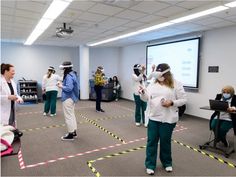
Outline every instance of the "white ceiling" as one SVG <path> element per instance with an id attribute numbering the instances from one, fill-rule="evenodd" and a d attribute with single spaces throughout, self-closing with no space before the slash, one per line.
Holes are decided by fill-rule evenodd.
<path id="1" fill-rule="evenodd" d="M 49 27 L 33 44 L 61 46 L 79 46 L 79 45 L 102 40 L 149 26 L 153 24 L 158 24 L 171 19 L 195 12 L 198 10 L 204 10 L 208 7 L 214 7 L 220 4 L 224 4 L 233 1 L 231 0 L 222 0 L 218 1 L 208 0 L 209 1 L 201 0 L 120 0 L 74 0 L 69 6 Z M 1 41 L 24 43 L 42 16 L 49 6 L 52 0 L 1 0 Z M 231 8 L 231 9 L 211 15 L 167 27 L 147 33 L 131 37 L 110 43 L 104 45 L 107 46 L 122 46 L 132 44 L 139 42 L 148 41 L 183 34 L 200 31 L 204 31 L 222 27 L 236 25 L 236 8 Z M 55 35 L 56 27 L 63 27 L 63 22 L 67 22 L 67 26 L 71 26 L 74 32 L 72 37 L 64 38 L 57 38 Z"/>

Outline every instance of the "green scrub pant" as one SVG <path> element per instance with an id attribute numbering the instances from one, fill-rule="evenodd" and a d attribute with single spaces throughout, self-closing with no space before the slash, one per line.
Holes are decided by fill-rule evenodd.
<path id="1" fill-rule="evenodd" d="M 57 95 L 58 91 L 47 91 L 46 94 L 46 99 L 44 107 L 44 111 L 45 113 L 49 113 L 49 109 L 51 113 L 51 114 L 55 114 L 56 113 L 56 109 Z"/>
<path id="2" fill-rule="evenodd" d="M 135 95 L 134 93 L 135 106 L 136 104 L 135 111 L 135 122 L 137 123 L 141 123 L 141 117 L 142 119 L 143 125 L 145 122 L 145 115 L 144 113 L 146 109 L 147 105 L 147 103 L 141 100 L 139 95 Z"/>
<path id="3" fill-rule="evenodd" d="M 233 128 L 233 126 L 232 121 L 220 120 L 220 126 L 218 132 L 218 141 L 225 141 L 226 139 L 226 135 L 231 128 Z M 211 127 L 214 131 L 216 129 L 217 121 L 218 121 L 217 119 L 213 119 L 211 123 Z"/>
<path id="4" fill-rule="evenodd" d="M 176 123 L 171 124 L 169 123 L 164 123 L 156 121 L 150 120 L 149 120 L 147 132 L 148 136 L 146 151 L 146 157 L 145 164 L 146 168 L 151 169 L 155 171 L 157 158 L 158 144 L 160 138 L 160 160 L 164 168 L 171 166 L 172 166 L 171 146 L 171 141 L 172 133 L 176 125 Z"/>

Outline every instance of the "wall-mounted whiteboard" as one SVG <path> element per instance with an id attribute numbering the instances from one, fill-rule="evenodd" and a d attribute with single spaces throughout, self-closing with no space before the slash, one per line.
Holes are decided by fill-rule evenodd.
<path id="1" fill-rule="evenodd" d="M 172 74 L 173 74 L 175 79 L 181 82 L 184 86 L 185 87 L 194 88 L 198 88 L 199 65 L 199 58 L 200 42 L 200 38 L 190 38 L 192 39 L 188 39 L 184 40 L 158 44 L 154 45 L 151 45 L 147 46 L 146 51 L 147 73 L 147 75 L 150 74 L 152 65 L 154 64 L 157 65 L 161 63 L 166 63 L 170 66 Z"/>

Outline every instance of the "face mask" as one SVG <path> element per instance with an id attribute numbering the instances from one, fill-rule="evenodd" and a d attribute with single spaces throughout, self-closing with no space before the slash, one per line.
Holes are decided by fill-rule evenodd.
<path id="1" fill-rule="evenodd" d="M 158 81 L 162 82 L 166 79 L 162 76 L 158 78 L 157 77 Z"/>
<path id="2" fill-rule="evenodd" d="M 223 97 L 226 99 L 229 99 L 231 96 L 231 94 L 227 93 L 223 93 Z"/>

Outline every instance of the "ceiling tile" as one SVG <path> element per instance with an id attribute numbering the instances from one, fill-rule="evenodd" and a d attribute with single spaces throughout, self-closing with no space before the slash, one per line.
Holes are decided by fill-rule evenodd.
<path id="1" fill-rule="evenodd" d="M 148 23 L 157 22 L 162 20 L 166 18 L 164 17 L 163 17 L 156 15 L 148 15 L 142 18 L 137 19 L 137 21 L 143 22 L 144 23 Z"/>
<path id="2" fill-rule="evenodd" d="M 107 18 L 109 17 L 107 16 L 98 14 L 87 12 L 84 13 L 77 18 L 79 19 L 86 20 L 96 22 L 100 22 L 106 19 Z"/>
<path id="3" fill-rule="evenodd" d="M 140 27 L 146 24 L 140 22 L 134 21 L 128 23 L 122 26 L 132 28 Z"/>
<path id="4" fill-rule="evenodd" d="M 230 26 L 235 25 L 235 23 L 228 21 L 223 21 L 223 22 L 211 24 L 207 26 L 210 26 L 216 28 Z"/>
<path id="5" fill-rule="evenodd" d="M 236 7 L 228 9 L 224 11 L 222 11 L 211 15 L 214 16 L 218 17 L 223 18 L 231 16 L 236 15 Z"/>
<path id="6" fill-rule="evenodd" d="M 120 26 L 115 28 L 114 27 L 114 31 L 121 32 L 123 32 L 129 29 L 128 27 Z"/>
<path id="7" fill-rule="evenodd" d="M 209 25 L 215 23 L 221 22 L 224 20 L 216 17 L 214 17 L 208 16 L 210 17 L 205 17 L 199 18 L 195 20 L 194 19 L 194 23 L 202 25 Z"/>
<path id="8" fill-rule="evenodd" d="M 138 4 L 144 0 L 103 0 L 103 3 L 109 5 L 116 6 L 124 8 L 130 8 L 130 7 Z"/>
<path id="9" fill-rule="evenodd" d="M 77 9 L 75 10 L 76 9 L 67 8 L 67 10 L 66 8 L 60 16 L 60 17 L 71 18 L 69 19 L 74 20 L 84 13 L 85 12 Z"/>
<path id="10" fill-rule="evenodd" d="M 15 15 L 15 9 L 13 8 L 3 7 L 2 5 L 1 10 L 1 15 Z"/>
<path id="11" fill-rule="evenodd" d="M 109 18 L 106 20 L 100 23 L 101 26 L 104 27 L 112 28 L 120 26 L 125 24 L 129 22 L 129 20 L 122 19 L 120 18 L 112 17 L 110 18 Z"/>
<path id="12" fill-rule="evenodd" d="M 92 12 L 105 15 L 109 15 L 111 16 L 116 14 L 122 11 L 124 9 L 122 8 L 111 6 L 110 6 L 103 4 L 96 4 L 96 5 L 89 9 L 89 10 L 87 11 Z"/>
<path id="13" fill-rule="evenodd" d="M 37 20 L 39 20 L 41 17 L 42 16 L 41 13 L 34 12 L 26 10 L 20 10 L 16 9 L 15 14 L 16 16 L 20 17 L 29 18 Z"/>
<path id="14" fill-rule="evenodd" d="M 103 28 L 97 27 L 93 27 L 95 28 L 90 28 L 85 31 L 88 32 L 95 34 L 99 34 L 104 32 L 108 30 Z"/>
<path id="15" fill-rule="evenodd" d="M 86 11 L 90 8 L 96 4 L 96 3 L 91 1 L 85 0 L 74 0 L 69 6 L 69 8 L 74 9 L 85 11 Z"/>
<path id="16" fill-rule="evenodd" d="M 188 31 L 194 29 L 200 29 L 202 25 L 192 23 L 188 22 L 185 23 L 175 24 L 171 26 L 180 30 L 187 30 Z"/>
<path id="17" fill-rule="evenodd" d="M 4 7 L 15 8 L 16 4 L 16 2 L 12 0 L 11 1 L 9 0 L 2 0 L 1 3 L 1 7 Z"/>
<path id="18" fill-rule="evenodd" d="M 81 27 L 87 27 L 87 28 L 95 25 L 96 23 L 91 21 L 85 20 L 87 21 L 80 19 L 78 19 L 72 22 L 73 27 L 74 26 Z"/>
<path id="19" fill-rule="evenodd" d="M 177 6 L 185 8 L 191 10 L 199 7 L 205 5 L 207 5 L 217 2 L 217 0 L 211 1 L 213 0 L 207 0 L 209 1 L 203 0 L 197 0 L 199 1 L 195 0 L 190 0 L 192 1 L 186 1 L 180 2 L 176 4 Z"/>
<path id="20" fill-rule="evenodd" d="M 232 22 L 236 22 L 236 15 L 233 16 L 225 17 L 225 19 Z"/>
<path id="21" fill-rule="evenodd" d="M 35 12 L 41 13 L 43 15 L 46 11 L 49 6 L 48 4 L 44 4 L 36 2 L 26 1 L 16 1 L 17 5 L 16 6 L 17 9 L 26 10 L 30 11 Z"/>
<path id="22" fill-rule="evenodd" d="M 15 17 L 15 23 L 20 23 L 34 25 L 36 26 L 37 22 L 38 21 L 32 20 L 34 19 L 19 17 Z"/>
<path id="23" fill-rule="evenodd" d="M 6 21 L 7 22 L 13 22 L 14 20 L 14 16 L 8 15 L 1 15 L 1 25 L 2 23 L 2 22 Z"/>
<path id="24" fill-rule="evenodd" d="M 163 2 L 151 1 L 144 1 L 140 3 L 135 6 L 131 7 L 132 10 L 136 10 L 141 12 L 145 12 L 146 13 L 151 14 L 155 12 L 160 11 L 162 9 L 164 9 L 168 7 L 169 6 L 171 5 L 168 4 Z"/>
<path id="25" fill-rule="evenodd" d="M 146 16 L 148 14 L 144 13 L 143 13 L 131 10 L 127 10 L 123 11 L 115 16 L 117 17 L 133 20 L 138 19 Z"/>
<path id="26" fill-rule="evenodd" d="M 188 10 L 186 9 L 181 7 L 175 6 L 170 6 L 162 10 L 155 13 L 157 15 L 166 17 L 170 17 L 174 15 L 183 13 Z"/>
<path id="27" fill-rule="evenodd" d="M 63 23 L 71 24 L 73 21 L 71 18 L 67 17 L 59 16 L 61 17 L 58 17 L 55 21 L 56 23 L 61 24 L 62 27 Z"/>
<path id="28" fill-rule="evenodd" d="M 158 0 L 158 1 L 167 3 L 171 5 L 174 5 L 184 1 L 186 0 Z"/>

